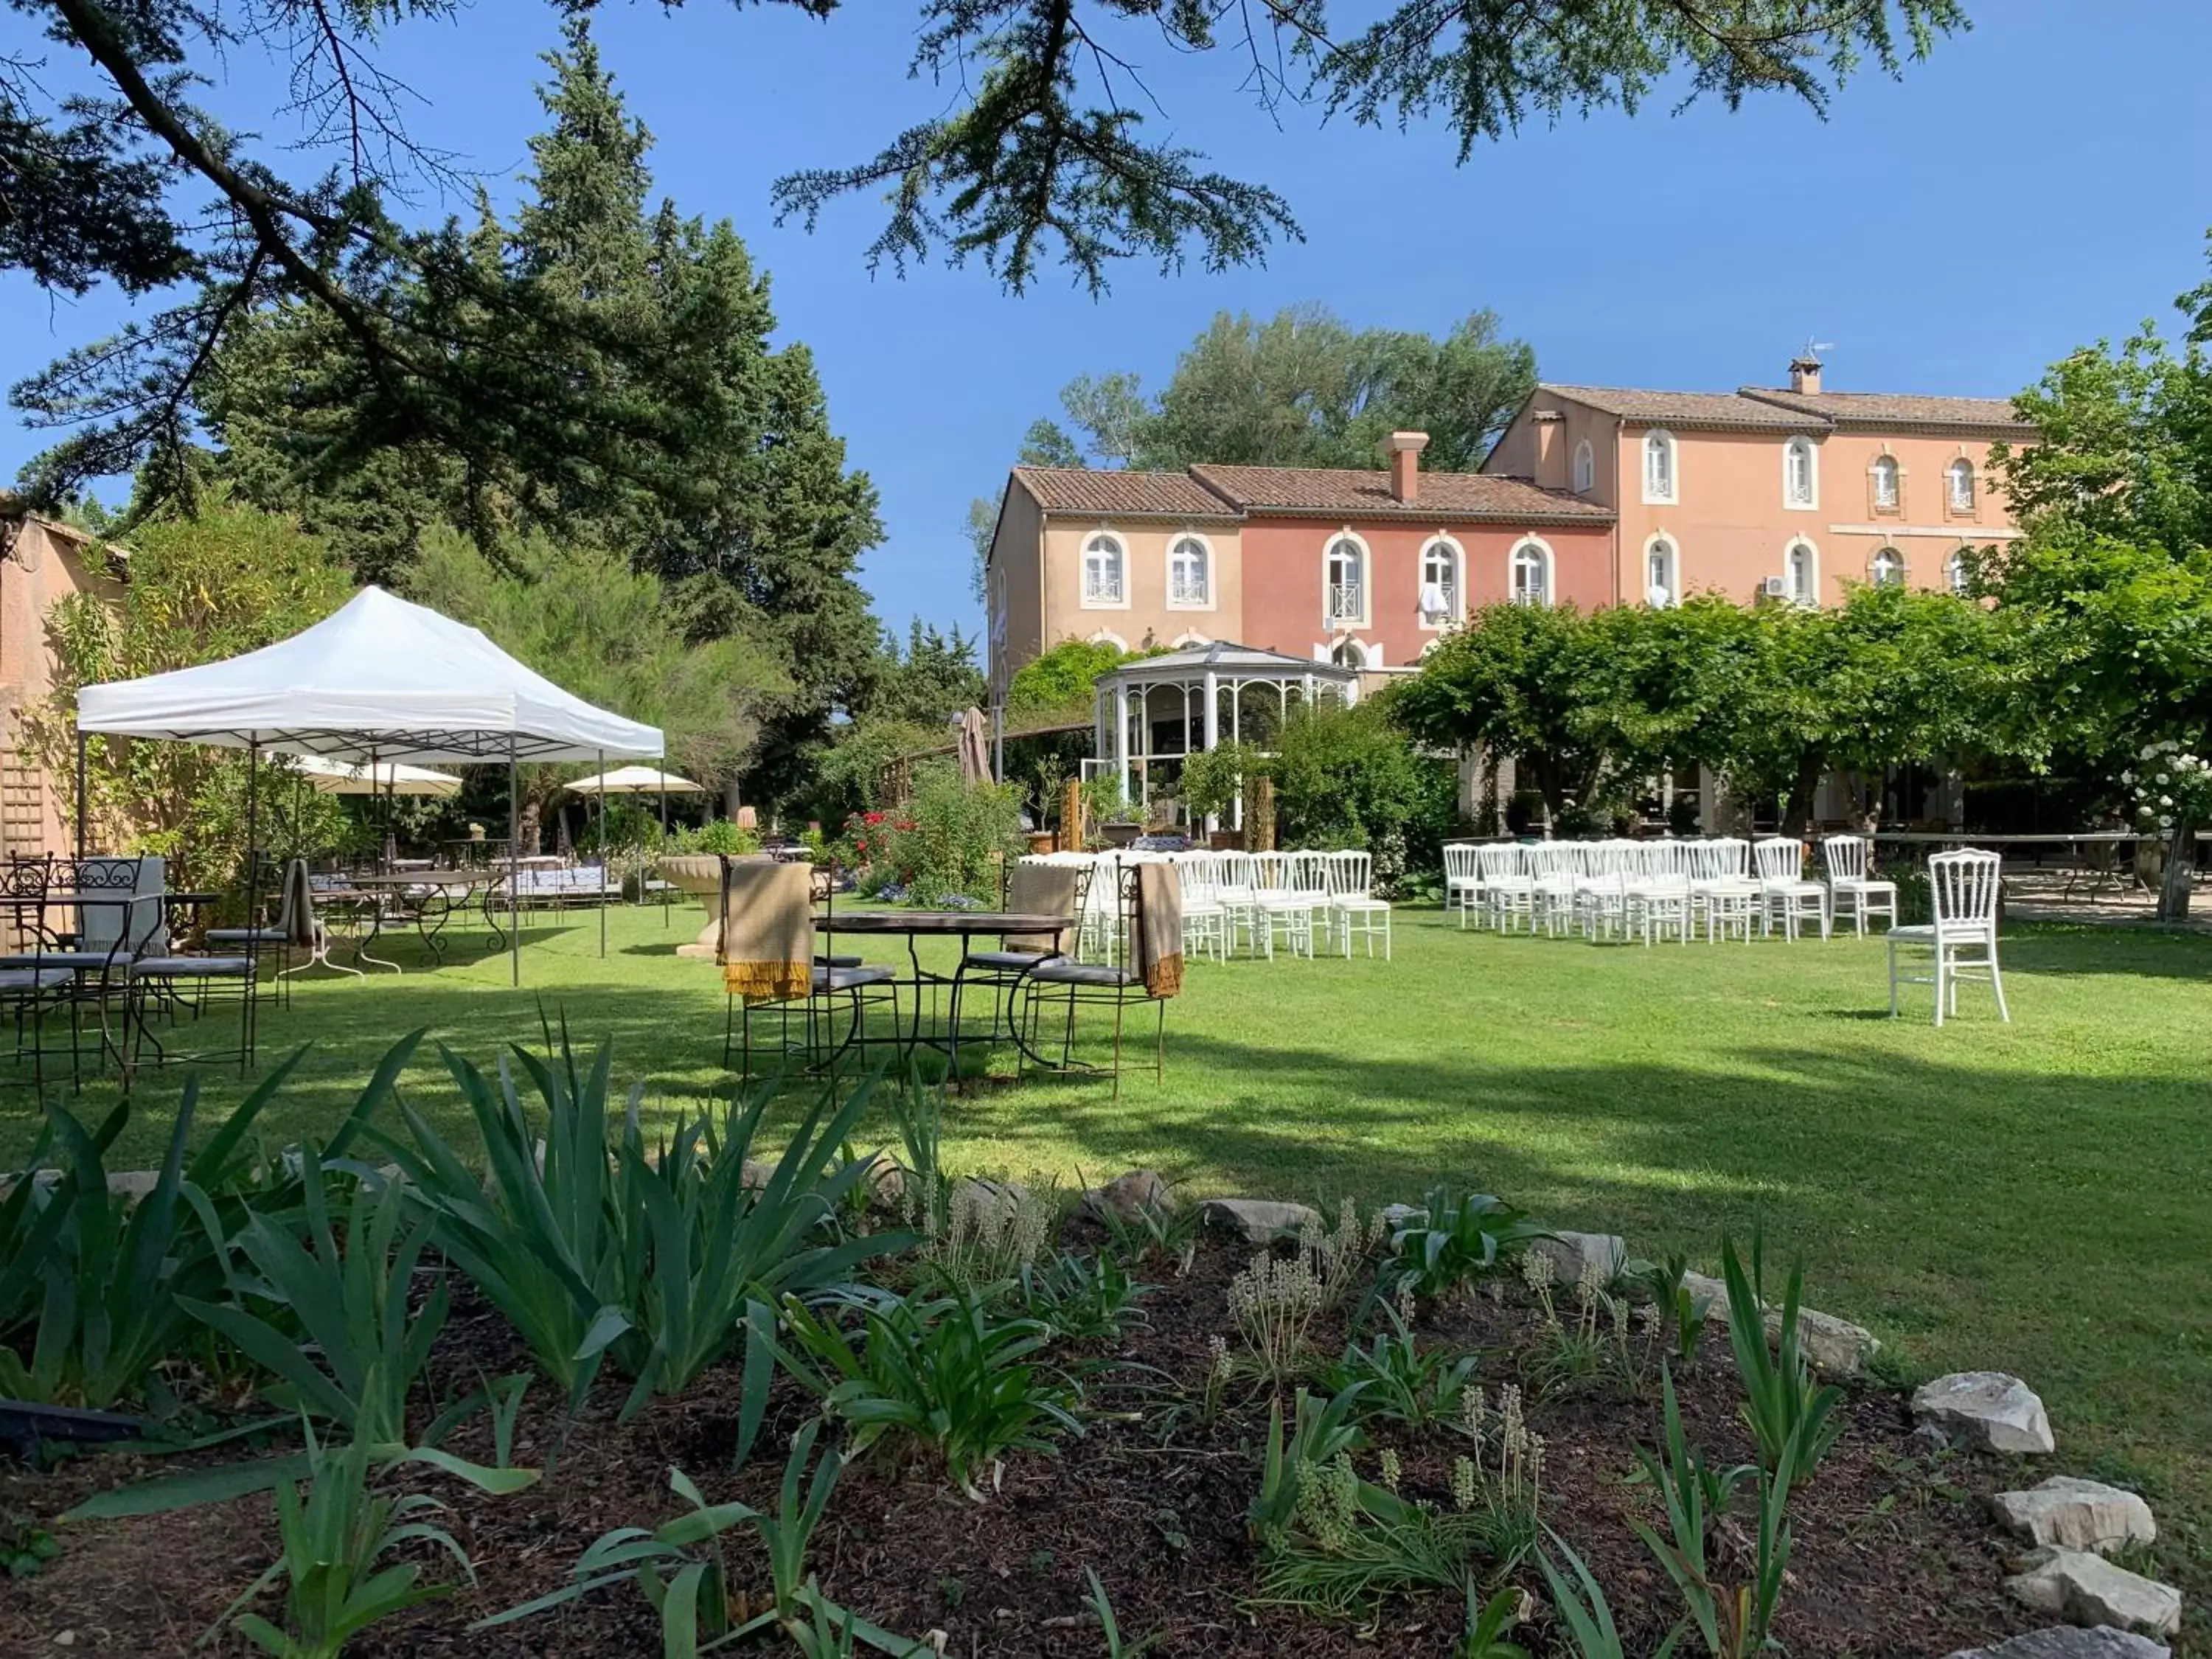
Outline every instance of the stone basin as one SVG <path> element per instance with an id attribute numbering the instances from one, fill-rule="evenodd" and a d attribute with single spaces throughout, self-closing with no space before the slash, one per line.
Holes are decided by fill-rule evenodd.
<path id="1" fill-rule="evenodd" d="M 678 890 L 698 896 L 708 919 L 693 942 L 678 947 L 677 954 L 682 957 L 714 961 L 717 958 L 722 915 L 720 857 L 710 854 L 665 855 L 656 860 L 655 867 L 659 876 Z M 766 854 L 737 855 L 741 862 L 767 861 Z"/>

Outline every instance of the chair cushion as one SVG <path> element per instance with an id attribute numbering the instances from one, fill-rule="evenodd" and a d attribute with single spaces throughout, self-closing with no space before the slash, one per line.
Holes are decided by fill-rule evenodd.
<path id="1" fill-rule="evenodd" d="M 845 969 L 862 966 L 864 958 L 858 955 L 826 952 L 817 952 L 813 959 L 813 965 L 818 968 Z"/>
<path id="2" fill-rule="evenodd" d="M 232 944 L 266 944 L 281 945 L 287 942 L 289 936 L 285 930 L 275 928 L 218 928 L 208 930 L 204 936 L 210 943 Z"/>
<path id="3" fill-rule="evenodd" d="M 133 977 L 196 977 L 252 975 L 254 963 L 247 957 L 216 956 L 180 956 L 143 958 L 131 963 L 131 973 Z"/>
<path id="4" fill-rule="evenodd" d="M 12 953 L 0 956 L 0 969 L 58 969 L 66 971 L 79 971 L 125 964 L 131 960 L 126 951 L 56 950 L 38 953 Z"/>
<path id="5" fill-rule="evenodd" d="M 1127 987 L 1136 981 L 1130 969 L 1106 963 L 1077 962 L 1057 958 L 1045 963 L 1030 972 L 1031 980 L 1057 984 L 1115 988 Z"/>
<path id="6" fill-rule="evenodd" d="M 0 969 L 0 994 L 16 994 L 58 988 L 70 981 L 73 975 L 66 969 Z"/>
<path id="7" fill-rule="evenodd" d="M 875 966 L 825 968 L 817 966 L 813 969 L 812 986 L 817 991 L 839 992 L 892 982 L 896 977 L 896 970 L 889 967 Z"/>
<path id="8" fill-rule="evenodd" d="M 967 958 L 967 965 L 971 968 L 1013 972 L 1024 972 L 1054 959 L 1051 953 L 1012 950 L 994 950 L 971 952 Z"/>

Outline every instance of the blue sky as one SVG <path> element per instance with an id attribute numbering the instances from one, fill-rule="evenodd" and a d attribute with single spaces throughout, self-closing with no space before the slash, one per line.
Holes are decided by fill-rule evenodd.
<path id="1" fill-rule="evenodd" d="M 814 349 L 836 424 L 881 492 L 886 537 L 864 568 L 882 617 L 976 624 L 967 588 L 966 502 L 998 489 L 1023 430 L 1077 372 L 1134 368 L 1155 386 L 1212 313 L 1319 300 L 1356 325 L 1440 330 L 1482 305 L 1534 344 L 1547 379 L 1714 390 L 1773 380 L 1808 337 L 1826 342 L 1832 388 L 2006 395 L 2075 344 L 2125 331 L 2203 277 L 2212 199 L 2212 123 L 2198 77 L 2212 54 L 2212 8 L 2193 0 L 2089 7 L 2073 0 L 1968 0 L 1978 25 L 1896 82 L 1863 77 L 1844 88 L 1826 125 L 1791 101 L 1606 114 L 1483 147 L 1462 167 L 1441 131 L 1363 131 L 1293 110 L 1275 127 L 1237 89 L 1234 65 L 1135 50 L 1167 113 L 1152 125 L 1288 196 L 1307 235 L 1255 270 L 1166 276 L 1134 265 L 1097 301 L 1052 270 L 1029 295 L 1008 297 L 980 267 L 870 276 L 862 255 L 878 223 L 875 204 L 855 199 L 830 212 L 815 234 L 771 222 L 769 181 L 793 167 L 860 159 L 896 129 L 942 106 L 943 93 L 905 78 L 911 9 L 878 0 L 820 24 L 788 12 L 693 0 L 685 9 L 604 7 L 596 32 L 632 109 L 655 134 L 658 185 L 687 213 L 732 218 L 771 276 L 783 332 Z M 448 23 L 410 23 L 392 33 L 387 61 L 422 94 L 411 127 L 485 173 L 506 200 L 542 117 L 531 89 L 558 25 L 549 6 L 493 0 Z M 16 279 L 0 283 L 0 380 L 9 383 L 127 314 L 112 295 L 56 304 Z M 272 108 L 270 69 L 242 52 L 206 101 L 241 124 Z M 0 433 L 0 477 L 41 445 L 11 411 Z"/>

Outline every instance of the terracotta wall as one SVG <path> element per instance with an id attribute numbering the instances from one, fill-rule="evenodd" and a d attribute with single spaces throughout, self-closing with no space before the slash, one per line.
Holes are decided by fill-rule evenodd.
<path id="1" fill-rule="evenodd" d="M 1961 546 L 2009 538 L 2013 532 L 2002 495 L 1994 489 L 1985 440 L 1839 433 L 1812 437 L 1817 459 L 1815 503 L 1810 509 L 1789 506 L 1784 500 L 1783 460 L 1789 434 L 1676 432 L 1676 504 L 1645 503 L 1642 498 L 1643 427 L 1630 426 L 1621 430 L 1615 465 L 1599 469 L 1618 507 L 1624 593 L 1642 594 L 1644 551 L 1651 537 L 1662 532 L 1676 544 L 1683 592 L 1717 590 L 1741 601 L 1753 597 L 1763 577 L 1785 575 L 1787 549 L 1801 538 L 1815 550 L 1821 603 L 1839 602 L 1845 580 L 1867 581 L 1877 552 L 1893 546 L 1905 557 L 1908 583 L 1926 588 L 1944 585 L 1948 560 Z M 1887 451 L 1902 468 L 1900 512 L 1891 514 L 1874 510 L 1869 468 Z M 1944 469 L 1963 454 L 1976 474 L 1975 508 L 1961 514 L 1949 509 Z"/>
<path id="2" fill-rule="evenodd" d="M 1440 532 L 1462 548 L 1466 605 L 1468 610 L 1509 598 L 1510 550 L 1528 534 L 1539 538 L 1553 550 L 1554 598 L 1588 609 L 1613 600 L 1612 526 L 1540 526 L 1439 522 L 1381 526 L 1333 520 L 1267 516 L 1248 520 L 1243 533 L 1245 580 L 1243 643 L 1310 659 L 1333 642 L 1322 617 L 1324 550 L 1337 534 L 1348 527 L 1367 544 L 1370 560 L 1369 626 L 1351 631 L 1372 650 L 1379 645 L 1382 667 L 1411 665 L 1440 630 L 1423 625 L 1418 611 L 1422 548 Z"/>
<path id="3" fill-rule="evenodd" d="M 19 522 L 11 551 L 0 563 L 0 851 L 9 853 L 68 852 L 71 841 L 64 813 L 70 805 L 74 777 L 47 775 L 22 745 L 21 715 L 52 693 L 53 665 L 46 635 L 46 617 L 54 604 L 66 595 L 88 591 L 115 595 L 116 583 L 86 563 L 88 539 L 69 528 L 30 517 Z"/>
<path id="4" fill-rule="evenodd" d="M 1028 490 L 1011 484 L 1004 495 L 986 576 L 988 665 L 994 692 L 1002 699 L 1012 674 L 1044 649 L 1041 556 L 1042 515 Z"/>
<path id="5" fill-rule="evenodd" d="M 1240 529 L 1232 522 L 1197 520 L 1176 522 L 1054 516 L 1043 527 L 1042 649 L 1068 638 L 1087 639 L 1105 631 L 1134 649 L 1148 641 L 1163 647 L 1189 634 L 1211 641 L 1240 640 L 1244 600 Z M 1123 606 L 1086 606 L 1083 602 L 1084 549 L 1091 538 L 1103 529 L 1119 537 L 1127 555 Z M 1212 561 L 1211 605 L 1203 608 L 1169 607 L 1168 555 L 1172 543 L 1190 533 L 1207 543 Z"/>

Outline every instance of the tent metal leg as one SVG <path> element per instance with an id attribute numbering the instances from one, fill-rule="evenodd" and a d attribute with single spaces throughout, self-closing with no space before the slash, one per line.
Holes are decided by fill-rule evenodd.
<path id="1" fill-rule="evenodd" d="M 88 849 L 88 814 L 87 736 L 80 729 L 76 735 L 76 854 L 80 860 L 86 856 Z"/>
<path id="2" fill-rule="evenodd" d="M 606 878 L 611 868 L 606 834 L 605 792 L 603 787 L 598 793 L 597 799 L 600 866 L 599 937 L 599 953 L 603 960 L 607 951 L 606 917 L 609 901 L 605 890 Z M 605 756 L 603 749 L 598 754 L 598 769 L 603 778 L 605 772 Z"/>
<path id="3" fill-rule="evenodd" d="M 512 986 L 520 987 L 519 939 L 519 896 L 520 860 L 520 829 L 519 771 L 513 738 L 509 742 L 510 866 L 508 875 L 510 921 L 509 942 Z"/>

